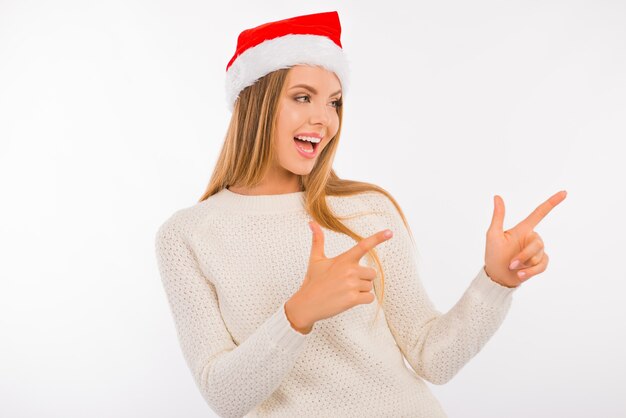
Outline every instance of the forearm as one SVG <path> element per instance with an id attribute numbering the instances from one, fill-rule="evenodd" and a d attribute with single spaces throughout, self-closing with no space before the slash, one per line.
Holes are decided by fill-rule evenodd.
<path id="1" fill-rule="evenodd" d="M 444 384 L 457 374 L 460 369 L 473 357 L 478 353 L 501 325 L 511 305 L 511 293 L 513 289 L 502 286 L 490 280 L 488 276 L 481 270 L 455 306 L 446 313 L 431 320 L 413 344 L 407 354 L 409 363 L 414 367 L 415 371 L 429 381 L 435 384 Z"/>
<path id="2" fill-rule="evenodd" d="M 295 331 L 288 322 L 281 305 L 280 310 L 276 312 L 252 334 L 236 348 L 226 353 L 219 353 L 197 365 L 194 372 L 198 385 L 206 401 L 216 413 L 224 417 L 242 417 L 267 398 L 275 391 L 292 368 L 304 347 L 306 337 Z"/>

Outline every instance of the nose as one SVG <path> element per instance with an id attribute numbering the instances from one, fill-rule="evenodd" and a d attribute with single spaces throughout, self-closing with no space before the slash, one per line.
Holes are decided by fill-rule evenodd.
<path id="1" fill-rule="evenodd" d="M 325 126 L 329 124 L 331 116 L 329 112 L 334 111 L 334 109 L 326 103 L 322 102 L 313 104 L 310 108 L 311 109 L 310 120 L 311 124 L 320 124 Z"/>

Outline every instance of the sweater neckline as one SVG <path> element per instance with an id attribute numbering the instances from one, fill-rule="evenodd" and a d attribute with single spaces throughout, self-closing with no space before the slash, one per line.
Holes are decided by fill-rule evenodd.
<path id="1" fill-rule="evenodd" d="M 212 197 L 217 197 L 216 202 L 223 208 L 234 211 L 257 212 L 269 212 L 276 213 L 289 212 L 299 210 L 304 210 L 304 191 L 293 192 L 281 194 L 259 195 L 243 195 L 234 192 L 225 187 Z"/>

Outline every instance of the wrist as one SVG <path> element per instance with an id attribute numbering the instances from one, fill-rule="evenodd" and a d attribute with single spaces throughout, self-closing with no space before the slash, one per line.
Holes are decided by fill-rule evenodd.
<path id="1" fill-rule="evenodd" d="M 305 320 L 302 316 L 301 312 L 298 308 L 297 301 L 295 304 L 292 296 L 285 304 L 285 314 L 287 318 L 293 329 L 303 334 L 307 334 L 311 332 L 313 324 Z"/>
<path id="2" fill-rule="evenodd" d="M 491 276 L 487 270 L 486 263 L 483 267 L 485 273 L 489 279 L 493 282 L 505 287 L 510 288 L 514 288 L 518 286 L 511 286 Z"/>

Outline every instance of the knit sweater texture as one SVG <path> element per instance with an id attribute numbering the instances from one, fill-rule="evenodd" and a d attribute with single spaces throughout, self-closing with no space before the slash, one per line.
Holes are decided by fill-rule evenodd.
<path id="1" fill-rule="evenodd" d="M 385 272 L 383 306 L 374 322 L 378 301 L 357 305 L 335 316 L 316 322 L 309 334 L 302 334 L 292 327 L 285 314 L 285 302 L 299 289 L 307 270 L 312 242 L 308 221 L 313 220 L 304 208 L 304 192 L 270 195 L 240 195 L 225 188 L 203 201 L 176 211 L 159 227 L 155 239 L 156 257 L 161 278 L 183 356 L 201 394 L 210 408 L 221 417 L 447 417 L 443 407 L 433 395 L 426 382 L 439 385 L 446 383 L 481 349 L 499 327 L 508 312 L 515 289 L 502 286 L 487 276 L 482 265 L 456 304 L 446 313 L 439 312 L 428 297 L 418 274 L 416 249 L 396 208 L 387 197 L 377 192 L 367 192 L 347 197 L 327 196 L 327 203 L 336 216 L 352 217 L 341 221 L 364 238 L 387 228 L 393 231 L 393 237 L 375 247 Z M 324 254 L 331 259 L 357 244 L 349 236 L 324 228 Z M 367 253 L 361 260 L 360 265 L 378 268 Z M 380 272 L 373 285 L 380 286 Z"/>

